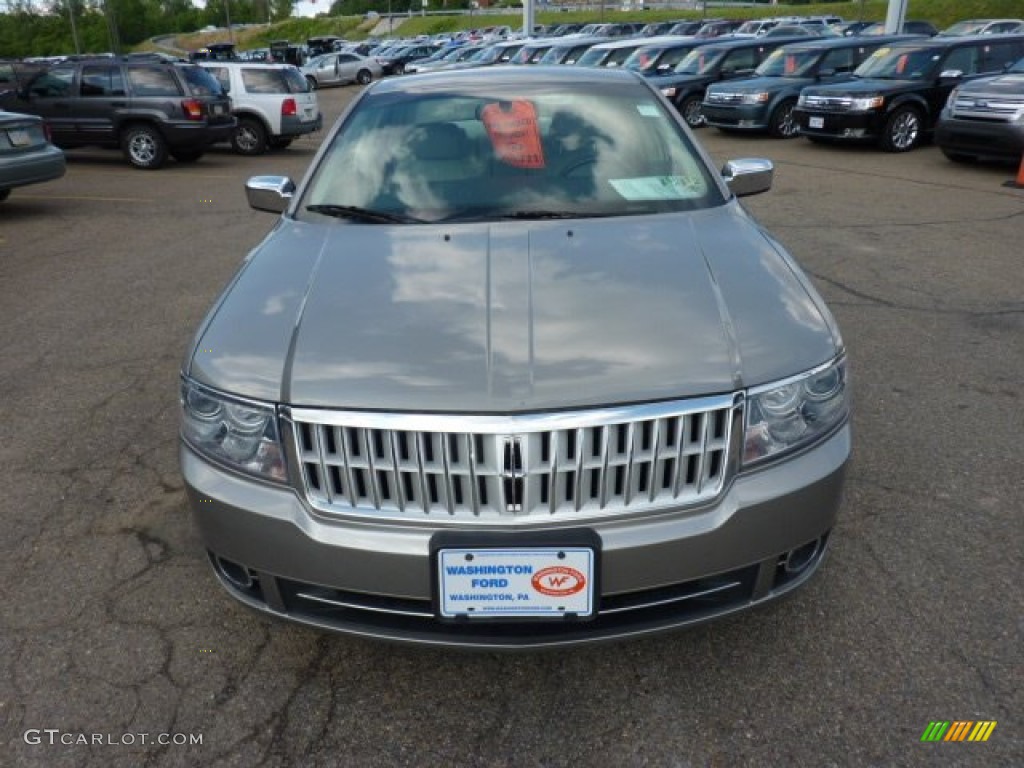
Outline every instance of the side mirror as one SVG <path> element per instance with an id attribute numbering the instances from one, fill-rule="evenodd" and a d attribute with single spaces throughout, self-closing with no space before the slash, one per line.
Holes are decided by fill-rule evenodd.
<path id="1" fill-rule="evenodd" d="M 280 214 L 284 212 L 291 202 L 295 189 L 295 183 L 287 176 L 256 176 L 250 178 L 245 185 L 247 200 L 252 209 Z"/>
<path id="2" fill-rule="evenodd" d="M 727 161 L 721 172 L 727 186 L 736 197 L 740 197 L 762 193 L 769 190 L 772 186 L 774 169 L 772 162 L 766 159 L 752 158 L 746 158 Z"/>
<path id="3" fill-rule="evenodd" d="M 817 75 L 818 79 L 823 79 L 833 77 L 836 75 L 836 70 L 833 68 L 827 68 L 819 71 Z"/>

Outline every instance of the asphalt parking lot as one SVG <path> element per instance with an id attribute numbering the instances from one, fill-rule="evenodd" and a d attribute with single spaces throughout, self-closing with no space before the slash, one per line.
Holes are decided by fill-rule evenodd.
<path id="1" fill-rule="evenodd" d="M 731 136 L 704 129 L 698 135 L 718 163 L 732 157 L 763 156 L 776 161 L 775 187 L 747 205 L 805 266 L 837 316 L 849 350 L 855 388 L 855 451 L 831 556 L 813 582 L 791 600 L 704 627 L 636 642 L 535 654 L 451 653 L 372 643 L 264 619 L 236 604 L 214 581 L 189 516 L 176 461 L 178 366 L 195 327 L 241 259 L 275 221 L 246 207 L 242 184 L 251 175 L 279 172 L 301 177 L 321 136 L 258 159 L 216 150 L 195 165 L 133 171 L 116 152 L 75 151 L 62 181 L 16 191 L 0 208 L 0 528 L 0 756 L 0 764 L 24 766 L 722 766 L 1018 766 L 1024 763 L 1024 600 L 1020 586 L 1024 548 L 1024 384 L 1024 191 L 1002 187 L 1016 169 L 952 165 L 932 146 L 905 155 Z M 988 742 L 921 742 L 931 721 L 996 721 Z M 356 89 L 319 92 L 328 125 Z"/>

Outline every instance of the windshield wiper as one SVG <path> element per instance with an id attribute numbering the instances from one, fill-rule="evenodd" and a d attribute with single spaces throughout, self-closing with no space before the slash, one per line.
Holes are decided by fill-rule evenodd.
<path id="1" fill-rule="evenodd" d="M 329 204 L 312 204 L 305 207 L 309 211 L 339 218 L 347 218 L 376 223 L 424 223 L 423 220 L 407 215 L 382 211 L 378 211 L 357 206 Z"/>

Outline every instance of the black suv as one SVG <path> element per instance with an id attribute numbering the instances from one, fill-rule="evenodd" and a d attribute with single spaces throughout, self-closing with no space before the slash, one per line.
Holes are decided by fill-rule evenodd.
<path id="1" fill-rule="evenodd" d="M 784 46 L 773 51 L 756 70 L 753 77 L 711 85 L 708 89 L 702 107 L 705 122 L 724 131 L 760 131 L 782 139 L 797 136 L 798 127 L 793 118 L 793 110 L 802 89 L 808 85 L 848 80 L 855 69 L 877 48 L 903 38 L 873 37 L 835 37 Z"/>
<path id="2" fill-rule="evenodd" d="M 163 165 L 169 155 L 182 162 L 196 161 L 212 143 L 230 140 L 235 126 L 230 100 L 214 77 L 197 65 L 136 57 L 98 58 L 64 62 L 39 73 L 22 87 L 0 94 L 0 108 L 41 116 L 48 124 L 54 144 L 65 149 L 87 146 L 121 148 L 128 161 L 137 168 L 156 169 Z"/>
<path id="3" fill-rule="evenodd" d="M 877 142 L 884 151 L 901 152 L 913 149 L 934 127 L 953 87 L 979 77 L 1003 72 L 1024 54 L 1024 35 L 1007 35 L 937 38 L 888 45 L 878 49 L 855 71 L 853 79 L 839 84 L 807 86 L 801 93 L 794 115 L 801 134 L 814 141 Z"/>
<path id="4" fill-rule="evenodd" d="M 771 38 L 745 38 L 720 41 L 695 48 L 680 61 L 671 74 L 657 79 L 656 84 L 661 91 L 676 107 L 691 128 L 697 128 L 704 125 L 702 106 L 706 90 L 711 83 L 750 76 L 772 51 L 786 44 L 808 41 L 806 37 L 780 37 Z"/>

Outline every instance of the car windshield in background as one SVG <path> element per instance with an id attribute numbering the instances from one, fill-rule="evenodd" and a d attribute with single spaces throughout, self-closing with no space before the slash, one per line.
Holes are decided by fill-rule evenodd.
<path id="1" fill-rule="evenodd" d="M 803 77 L 812 70 L 816 62 L 822 54 L 818 51 L 803 51 L 795 52 L 776 49 L 768 57 L 754 72 L 758 76 L 781 77 Z"/>
<path id="2" fill-rule="evenodd" d="M 684 58 L 679 62 L 674 71 L 679 74 L 685 74 L 698 75 L 705 74 L 713 70 L 717 62 L 724 54 L 723 52 L 710 50 L 702 47 L 693 50 Z"/>
<path id="3" fill-rule="evenodd" d="M 867 78 L 905 80 L 927 78 L 941 57 L 941 52 L 931 48 L 914 49 L 902 48 L 880 48 L 856 69 L 854 74 L 858 77 Z"/>
<path id="4" fill-rule="evenodd" d="M 458 91 L 417 95 L 371 92 L 360 101 L 333 140 L 313 176 L 298 214 L 304 218 L 310 211 L 350 217 L 353 211 L 369 212 L 362 222 L 413 221 L 427 222 L 631 215 L 696 209 L 724 203 L 724 198 L 677 120 L 650 91 L 631 83 L 606 84 L 583 93 L 554 85 L 524 86 L 513 92 L 506 86 L 493 93 L 485 83 Z"/>

